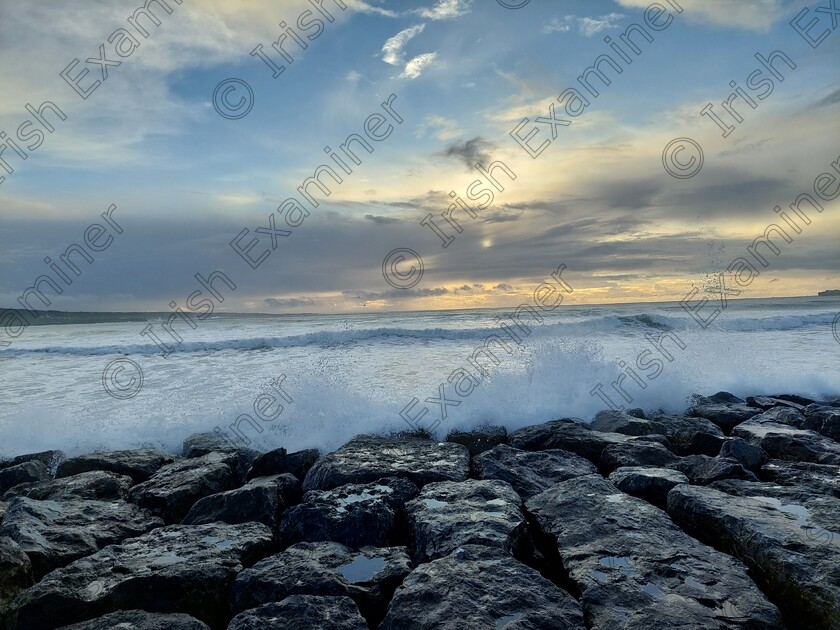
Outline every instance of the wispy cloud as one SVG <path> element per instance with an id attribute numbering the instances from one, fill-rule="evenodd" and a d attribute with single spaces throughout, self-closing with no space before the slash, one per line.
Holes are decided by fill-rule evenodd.
<path id="1" fill-rule="evenodd" d="M 385 62 L 391 65 L 401 65 L 404 61 L 404 49 L 409 41 L 424 30 L 426 24 L 419 24 L 403 30 L 387 40 L 382 48 L 382 57 Z"/>
<path id="2" fill-rule="evenodd" d="M 590 37 L 604 30 L 618 28 L 620 20 L 626 15 L 615 13 L 611 13 L 597 17 L 580 17 L 573 15 L 567 15 L 562 20 L 558 18 L 554 18 L 542 28 L 545 33 L 560 32 L 567 32 L 575 28 L 584 36 Z"/>
<path id="3" fill-rule="evenodd" d="M 440 0 L 434 7 L 417 9 L 416 13 L 424 18 L 434 20 L 445 20 L 457 18 L 469 12 L 469 6 L 473 0 Z"/>
<path id="4" fill-rule="evenodd" d="M 420 76 L 424 69 L 433 63 L 437 57 L 437 52 L 430 53 L 425 53 L 417 56 L 408 62 L 400 76 L 401 78 L 414 79 Z"/>

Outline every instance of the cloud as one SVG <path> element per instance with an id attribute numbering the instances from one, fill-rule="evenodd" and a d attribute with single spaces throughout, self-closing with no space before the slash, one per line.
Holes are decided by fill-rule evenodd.
<path id="1" fill-rule="evenodd" d="M 679 5 L 683 7 L 686 20 L 726 27 L 760 31 L 767 31 L 777 22 L 804 6 L 813 3 L 809 0 L 739 0 L 735 2 L 731 0 L 679 0 Z M 647 0 L 616 0 L 620 5 L 644 10 L 651 3 Z"/>
<path id="2" fill-rule="evenodd" d="M 626 16 L 615 12 L 595 18 L 587 17 L 578 17 L 574 15 L 568 15 L 562 20 L 554 18 L 546 25 L 542 28 L 544 33 L 561 32 L 567 32 L 576 26 L 581 35 L 590 37 L 604 30 L 618 28 L 618 22 Z"/>
<path id="3" fill-rule="evenodd" d="M 495 148 L 494 144 L 480 137 L 476 137 L 467 141 L 454 143 L 449 146 L 443 151 L 442 155 L 446 157 L 454 157 L 459 159 L 463 162 L 467 169 L 473 169 L 476 163 L 480 162 L 485 164 L 491 162 L 490 150 Z"/>
<path id="4" fill-rule="evenodd" d="M 397 223 L 401 223 L 401 219 L 396 218 L 392 217 L 387 217 L 378 215 L 366 214 L 364 218 L 367 220 L 380 225 Z"/>
<path id="5" fill-rule="evenodd" d="M 423 18 L 434 20 L 445 20 L 457 18 L 469 12 L 469 7 L 472 0 L 439 0 L 437 4 L 431 8 L 422 8 L 414 11 Z"/>
<path id="6" fill-rule="evenodd" d="M 437 57 L 436 51 L 431 53 L 424 53 L 414 58 L 407 63 L 400 77 L 401 78 L 415 79 L 415 78 L 419 77 L 423 70 L 432 63 Z"/>
<path id="7" fill-rule="evenodd" d="M 265 298 L 262 303 L 269 308 L 298 308 L 302 307 L 313 306 L 318 303 L 315 299 L 303 297 L 299 297 L 295 298 Z"/>
<path id="8" fill-rule="evenodd" d="M 425 136 L 426 132 L 430 130 L 435 130 L 434 137 L 441 141 L 445 141 L 460 136 L 462 132 L 459 128 L 457 121 L 439 116 L 427 116 L 416 132 L 417 137 L 421 137 Z"/>
<path id="9" fill-rule="evenodd" d="M 419 24 L 403 30 L 387 40 L 382 48 L 382 57 L 385 62 L 391 65 L 401 65 L 404 60 L 403 52 L 405 47 L 409 41 L 424 30 L 426 24 Z"/>
<path id="10" fill-rule="evenodd" d="M 391 18 L 399 17 L 398 13 L 394 11 L 373 6 L 362 0 L 344 0 L 348 7 L 352 10 L 363 13 L 380 15 L 386 17 L 393 17 Z"/>

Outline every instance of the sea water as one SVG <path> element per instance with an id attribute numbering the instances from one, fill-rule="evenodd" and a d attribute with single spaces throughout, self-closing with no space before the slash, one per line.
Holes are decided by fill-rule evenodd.
<path id="1" fill-rule="evenodd" d="M 840 396 L 840 299 L 827 297 L 732 300 L 706 329 L 676 302 L 586 306 L 565 305 L 539 316 L 523 311 L 519 327 L 511 318 L 513 308 L 401 313 L 366 312 L 336 315 L 214 315 L 191 329 L 182 322 L 174 325 L 184 341 L 177 342 L 161 331 L 161 315 L 140 316 L 147 321 L 30 326 L 11 346 L 0 351 L 0 455 L 56 448 L 72 454 L 94 450 L 151 446 L 179 453 L 182 440 L 192 432 L 219 430 L 235 442 L 263 449 L 282 446 L 290 450 L 313 447 L 329 451 L 358 433 L 380 433 L 409 429 L 408 417 L 442 437 L 450 430 L 491 423 L 512 429 L 565 416 L 589 420 L 607 405 L 684 412 L 693 393 L 711 394 L 722 389 L 740 395 L 792 393 L 816 398 Z M 120 398 L 108 393 L 102 373 L 111 362 L 128 360 L 143 372 L 143 387 Z M 273 391 L 277 404 L 264 415 L 283 409 L 272 421 L 259 420 L 253 406 Z M 173 348 L 168 357 L 140 331 L 149 324 Z M 488 341 L 494 357 L 476 352 Z M 131 373 L 125 371 L 116 382 L 129 385 Z M 291 402 L 276 395 L 278 382 Z M 506 324 L 515 338 L 499 328 Z M 664 353 L 653 346 L 660 339 Z"/>

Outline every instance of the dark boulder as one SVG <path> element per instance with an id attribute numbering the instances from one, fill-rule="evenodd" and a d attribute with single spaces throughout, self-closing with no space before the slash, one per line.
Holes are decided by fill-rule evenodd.
<path id="1" fill-rule="evenodd" d="M 793 513 L 762 499 L 733 496 L 711 488 L 682 485 L 669 492 L 667 510 L 674 520 L 698 538 L 741 559 L 749 568 L 762 588 L 782 610 L 791 628 L 813 628 L 840 629 L 840 539 L 826 540 L 813 534 L 815 526 L 807 513 Z"/>
<path id="2" fill-rule="evenodd" d="M 705 418 L 711 421 L 728 434 L 734 427 L 760 412 L 759 408 L 751 407 L 743 400 L 726 392 L 719 392 L 713 396 L 707 397 L 696 395 L 692 396 L 692 405 L 686 415 Z"/>
<path id="3" fill-rule="evenodd" d="M 282 552 L 264 559 L 239 574 L 231 589 L 231 606 L 234 613 L 272 602 L 279 602 L 291 595 L 330 596 L 344 596 L 352 598 L 365 618 L 375 627 L 381 620 L 394 591 L 412 570 L 406 547 L 377 548 L 368 546 L 356 551 L 335 542 L 298 543 Z"/>
<path id="4" fill-rule="evenodd" d="M 752 481 L 758 481 L 757 477 L 751 472 L 743 467 L 739 461 L 733 458 L 719 457 L 711 457 L 703 455 L 692 455 L 680 459 L 673 467 L 686 475 L 692 484 L 707 485 L 715 481 L 726 479 L 740 479 Z"/>
<path id="5" fill-rule="evenodd" d="M 16 464 L 0 470 L 0 492 L 4 492 L 11 488 L 20 484 L 44 481 L 50 479 L 50 474 L 48 469 L 40 460 L 32 460 Z"/>
<path id="6" fill-rule="evenodd" d="M 260 522 L 274 529 L 278 524 L 282 511 L 297 501 L 300 495 L 300 481 L 292 474 L 283 474 L 256 478 L 239 488 L 207 496 L 198 500 L 192 507 L 181 523 L 186 524 L 200 524 L 218 521 L 232 524 L 253 521 Z"/>
<path id="7" fill-rule="evenodd" d="M 618 433 L 630 436 L 639 436 L 664 433 L 664 426 L 654 421 L 633 415 L 625 411 L 607 410 L 598 412 L 589 427 L 593 430 L 603 432 Z"/>
<path id="8" fill-rule="evenodd" d="M 304 491 L 313 490 L 327 490 L 350 483 L 368 483 L 383 477 L 403 477 L 420 487 L 432 481 L 462 481 L 468 477 L 470 460 L 469 451 L 462 445 L 451 443 L 440 443 L 412 436 L 390 438 L 366 436 L 361 436 L 353 439 L 337 450 L 319 459 L 307 474 L 303 486 Z"/>
<path id="9" fill-rule="evenodd" d="M 840 443 L 813 431 L 797 429 L 787 425 L 775 422 L 750 420 L 737 426 L 733 431 L 733 435 L 742 438 L 751 444 L 760 447 L 772 458 L 784 460 L 836 465 L 840 465 Z"/>
<path id="10" fill-rule="evenodd" d="M 40 501 L 18 496 L 11 501 L 0 526 L 0 536 L 7 536 L 16 541 L 31 560 L 36 580 L 52 570 L 65 565 L 81 557 L 92 554 L 106 546 L 144 533 L 163 524 L 161 520 L 132 504 L 121 501 L 112 502 L 80 500 L 52 501 Z"/>
<path id="11" fill-rule="evenodd" d="M 32 585 L 33 579 L 31 561 L 27 555 L 15 541 L 8 537 L 0 536 L 0 621 L 4 611 L 13 598 L 21 591 Z"/>
<path id="12" fill-rule="evenodd" d="M 498 548 L 518 556 L 529 553 L 530 543 L 527 523 L 522 512 L 522 499 L 507 482 L 496 480 L 467 480 L 462 482 L 438 482 L 427 484 L 416 498 L 406 505 L 409 526 L 414 538 L 415 560 L 417 564 L 446 556 L 462 545 L 475 544 Z"/>
<path id="13" fill-rule="evenodd" d="M 668 493 L 673 487 L 682 483 L 689 483 L 689 479 L 682 473 L 673 469 L 644 467 L 621 467 L 610 474 L 608 479 L 620 490 L 625 493 L 642 499 L 664 509 Z"/>
<path id="14" fill-rule="evenodd" d="M 840 465 L 829 465 L 778 460 L 774 459 L 765 464 L 761 470 L 763 477 L 785 486 L 799 486 L 807 488 L 816 494 L 827 496 L 840 497 Z"/>
<path id="15" fill-rule="evenodd" d="M 59 465 L 56 475 L 58 478 L 70 476 L 89 471 L 100 470 L 113 472 L 131 477 L 135 484 L 146 480 L 164 465 L 174 461 L 172 457 L 165 453 L 151 449 L 137 449 L 87 454 L 68 459 Z"/>
<path id="16" fill-rule="evenodd" d="M 323 597 L 304 595 L 293 595 L 278 603 L 267 604 L 239 614 L 230 623 L 227 630 L 367 630 L 368 626 L 354 602 L 349 597 Z"/>
<path id="17" fill-rule="evenodd" d="M 679 455 L 688 455 L 697 454 L 713 456 L 718 455 L 725 438 L 722 430 L 715 424 L 705 418 L 662 414 L 653 414 L 651 421 L 662 426 L 661 434 L 667 437 L 675 452 Z"/>
<path id="18" fill-rule="evenodd" d="M 238 471 L 239 459 L 237 453 L 224 453 L 214 452 L 200 457 L 180 460 L 162 467 L 146 481 L 131 488 L 129 494 L 130 500 L 160 516 L 168 523 L 180 522 L 187 514 L 195 502 L 204 497 L 235 488 L 243 479 Z"/>
<path id="19" fill-rule="evenodd" d="M 596 473 L 597 469 L 590 461 L 569 451 L 551 450 L 536 452 L 520 450 L 506 445 L 498 445 L 491 450 L 481 454 L 474 459 L 473 465 L 476 476 L 480 479 L 497 479 L 508 482 L 521 497 L 528 498 L 547 489 L 556 483 L 573 477 Z"/>
<path id="20" fill-rule="evenodd" d="M 111 613 L 99 618 L 60 628 L 57 630 L 210 630 L 206 624 L 188 615 L 177 613 L 173 614 L 151 613 L 141 610 L 130 610 Z"/>
<path id="21" fill-rule="evenodd" d="M 20 484 L 10 489 L 3 496 L 7 501 L 16 496 L 22 496 L 38 500 L 63 500 L 76 499 L 99 500 L 118 500 L 127 498 L 129 489 L 133 483 L 132 479 L 128 476 L 104 471 L 92 471 L 68 477 L 45 481 Z"/>
<path id="22" fill-rule="evenodd" d="M 652 630 L 676 628 L 764 628 L 783 628 L 779 612 L 762 594 L 750 578 L 741 562 L 696 541 L 674 524 L 663 511 L 642 500 L 623 493 L 601 477 L 593 475 L 568 480 L 529 500 L 526 508 L 533 516 L 549 553 L 553 552 L 582 594 L 583 610 L 590 628 L 643 627 Z M 680 484 L 670 491 L 669 498 L 677 491 L 691 486 Z"/>
<path id="23" fill-rule="evenodd" d="M 469 431 L 452 431 L 446 436 L 446 441 L 458 444 L 465 446 L 473 457 L 491 449 L 500 444 L 507 443 L 507 430 L 502 426 L 485 426 Z"/>
<path id="24" fill-rule="evenodd" d="M 283 513 L 279 530 L 280 541 L 285 545 L 300 542 L 334 541 L 353 547 L 372 546 L 383 547 L 405 544 L 406 540 L 404 505 L 418 494 L 418 489 L 413 483 L 403 478 L 390 477 L 364 484 L 348 484 L 330 490 L 306 492 L 302 504 L 292 507 Z"/>
<path id="25" fill-rule="evenodd" d="M 733 438 L 727 438 L 720 450 L 719 456 L 723 458 L 727 457 L 736 459 L 745 468 L 756 474 L 769 459 L 767 453 L 762 449 L 749 443 L 741 438 L 735 437 Z"/>
<path id="26" fill-rule="evenodd" d="M 806 405 L 790 400 L 781 398 L 766 396 L 747 397 L 746 402 L 749 406 L 758 408 L 765 411 L 774 408 L 779 407 L 795 409 L 801 411 Z"/>
<path id="27" fill-rule="evenodd" d="M 279 448 L 260 455 L 253 462 L 247 474 L 247 480 L 257 477 L 288 473 L 294 475 L 302 482 L 308 472 L 321 455 L 317 449 L 310 449 L 288 454 L 284 448 Z"/>
<path id="28" fill-rule="evenodd" d="M 583 630 L 584 624 L 579 604 L 571 595 L 543 577 L 535 570 L 521 563 L 502 550 L 478 545 L 467 545 L 442 558 L 420 566 L 411 573 L 396 592 L 379 630 L 446 630 L 510 628 L 549 630 Z"/>
<path id="29" fill-rule="evenodd" d="M 0 470 L 8 467 L 31 461 L 39 461 L 45 465 L 51 475 L 55 474 L 58 467 L 66 458 L 65 454 L 59 450 L 50 450 L 42 452 L 20 455 L 8 460 L 0 461 Z"/>
<path id="30" fill-rule="evenodd" d="M 834 440 L 840 442 L 840 408 L 832 406 L 815 404 L 807 406 L 804 410 L 805 419 L 800 428 L 811 430 L 821 434 Z"/>
<path id="31" fill-rule="evenodd" d="M 10 606 L 6 622 L 8 630 L 52 630 L 60 625 L 93 619 L 116 610 L 142 609 L 150 612 L 185 613 L 203 621 L 216 630 L 224 629 L 229 618 L 227 592 L 235 577 L 243 569 L 270 552 L 273 538 L 270 528 L 258 523 L 231 525 L 215 523 L 206 525 L 190 526 L 175 525 L 159 528 L 141 536 L 110 546 L 48 574 L 41 581 L 17 596 Z"/>

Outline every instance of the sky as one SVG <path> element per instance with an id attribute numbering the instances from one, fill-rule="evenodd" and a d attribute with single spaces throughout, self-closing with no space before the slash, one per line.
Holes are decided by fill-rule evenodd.
<path id="1" fill-rule="evenodd" d="M 13 138 L 26 160 L 6 141 L 0 170 L 0 308 L 21 307 L 17 299 L 45 273 L 63 290 L 60 296 L 41 282 L 52 309 L 97 311 L 167 311 L 200 287 L 195 277 L 220 271 L 235 284 L 216 309 L 237 312 L 347 312 L 511 306 L 522 302 L 562 264 L 575 303 L 679 300 L 729 267 L 773 223 L 788 230 L 791 243 L 775 237 L 779 254 L 762 249 L 768 264 L 742 290 L 741 297 L 797 296 L 840 287 L 840 222 L 837 183 L 823 178 L 822 212 L 806 211 L 810 225 L 787 211 L 799 231 L 786 227 L 774 210 L 814 191 L 815 180 L 840 160 L 840 26 L 826 3 L 791 0 L 664 0 L 653 28 L 645 23 L 648 0 L 345 0 L 345 9 L 333 0 L 167 0 L 171 14 L 152 4 L 160 23 L 130 19 L 141 0 L 0 1 L 0 140 Z M 338 184 L 326 177 L 329 196 L 307 187 L 318 207 L 302 202 L 295 220 L 282 210 L 321 164 L 339 168 L 324 149 L 336 150 L 353 133 L 366 140 L 373 153 L 356 146 L 359 160 Z M 72 244 L 83 245 L 88 234 L 90 264 L 75 256 L 79 276 L 50 267 Z M 610 85 L 589 78 L 597 97 L 577 80 L 601 55 L 610 55 L 621 71 L 602 65 Z M 634 36 L 639 55 L 624 45 L 625 64 L 613 47 L 633 24 L 645 26 L 653 42 Z M 777 58 L 771 92 L 755 73 L 775 50 L 784 53 L 796 68 Z M 54 131 L 45 130 L 28 110 L 49 101 L 66 117 L 44 113 Z M 502 162 L 516 180 L 495 169 L 497 189 L 476 169 Z M 732 101 L 740 123 L 721 106 L 736 87 L 752 99 Z M 715 114 L 735 128 L 726 135 L 703 109 L 711 102 Z M 493 194 L 467 199 L 471 184 L 479 179 Z M 583 110 L 567 96 L 571 87 L 588 99 Z M 453 201 L 450 190 L 468 207 L 444 216 Z M 378 122 L 378 140 L 366 136 L 366 121 Z M 702 147 L 702 168 L 691 167 L 694 147 Z M 450 241 L 447 247 L 424 219 L 428 216 Z M 272 47 L 285 30 L 294 29 L 279 46 L 291 63 Z"/>

